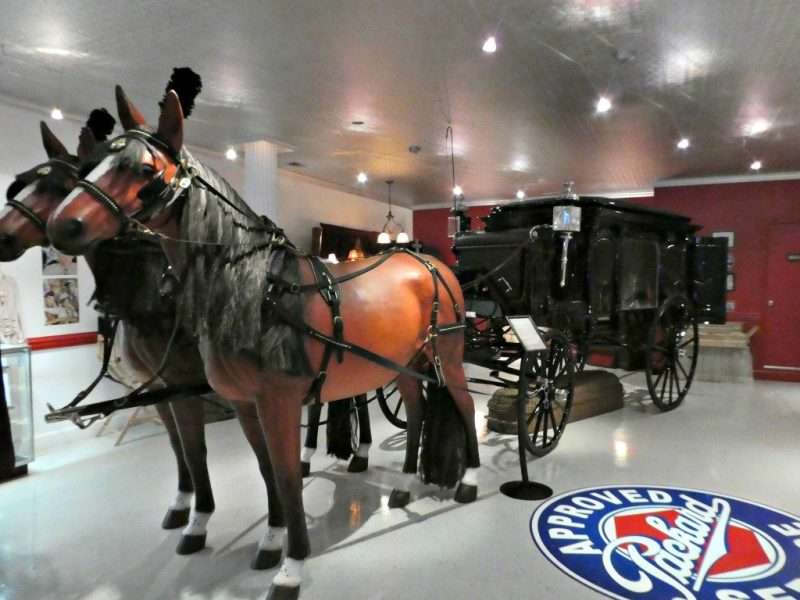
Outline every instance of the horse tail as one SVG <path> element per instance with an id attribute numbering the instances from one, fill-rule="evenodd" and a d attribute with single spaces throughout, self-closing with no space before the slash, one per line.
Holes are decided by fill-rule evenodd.
<path id="1" fill-rule="evenodd" d="M 426 483 L 435 484 L 448 488 L 455 487 L 463 477 L 467 464 L 467 440 L 464 422 L 448 389 L 444 386 L 440 387 L 434 383 L 430 383 L 426 385 L 427 393 L 422 438 L 421 467 L 422 480 Z"/>
<path id="2" fill-rule="evenodd" d="M 326 428 L 327 440 L 327 453 L 339 459 L 348 460 L 352 454 L 352 429 L 351 414 L 354 404 L 353 400 L 341 400 L 328 403 L 327 424 Z"/>

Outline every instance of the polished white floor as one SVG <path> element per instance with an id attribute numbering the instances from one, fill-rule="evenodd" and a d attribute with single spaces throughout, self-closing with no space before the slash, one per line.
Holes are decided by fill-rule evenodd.
<path id="1" fill-rule="evenodd" d="M 248 565 L 265 525 L 266 498 L 255 464 L 235 421 L 208 426 L 209 464 L 218 507 L 209 524 L 208 549 L 188 558 L 173 553 L 180 533 L 160 530 L 159 523 L 175 489 L 175 473 L 166 435 L 143 425 L 118 449 L 110 436 L 46 454 L 33 464 L 30 476 L 0 485 L 0 600 L 57 600 L 263 599 L 273 572 L 252 572 Z M 404 510 L 388 510 L 387 499 L 402 464 L 404 439 L 372 405 L 374 442 L 368 473 L 348 475 L 345 464 L 318 454 L 312 465 L 315 474 L 306 484 L 305 497 L 313 554 L 307 564 L 302 599 L 578 599 L 598 596 L 555 569 L 536 549 L 528 531 L 528 521 L 537 504 L 511 500 L 498 493 L 500 483 L 519 477 L 515 438 L 487 432 L 483 423 L 486 398 L 476 397 L 481 445 L 480 497 L 472 506 L 453 503 L 451 493 L 416 485 L 416 499 Z M 760 382 L 749 385 L 696 384 L 682 407 L 672 413 L 660 414 L 635 389 L 642 383 L 635 376 L 623 380 L 629 393 L 625 409 L 570 425 L 554 454 L 529 463 L 532 476 L 560 492 L 580 487 L 620 483 L 663 484 L 707 489 L 755 500 L 792 512 L 800 512 L 800 385 Z"/>

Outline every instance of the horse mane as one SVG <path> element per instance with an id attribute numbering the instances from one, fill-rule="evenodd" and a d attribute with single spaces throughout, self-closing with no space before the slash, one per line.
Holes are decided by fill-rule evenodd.
<path id="1" fill-rule="evenodd" d="M 222 195 L 230 205 L 199 185 L 192 186 L 179 214 L 181 238 L 201 243 L 178 242 L 185 260 L 183 289 L 178 302 L 179 313 L 184 323 L 200 337 L 207 339 L 218 348 L 231 353 L 244 353 L 256 359 L 260 365 L 295 375 L 311 374 L 302 335 L 278 318 L 265 302 L 270 274 L 291 282 L 300 281 L 297 254 L 283 246 L 274 246 L 269 244 L 276 226 L 272 221 L 255 213 L 223 177 L 193 158 L 187 151 L 183 150 L 184 157 L 193 165 L 200 177 Z M 304 314 L 301 295 L 285 293 L 279 301 L 283 309 L 301 321 Z"/>

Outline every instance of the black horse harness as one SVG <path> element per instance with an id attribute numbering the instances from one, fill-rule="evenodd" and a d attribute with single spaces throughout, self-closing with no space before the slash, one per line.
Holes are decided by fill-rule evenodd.
<path id="1" fill-rule="evenodd" d="M 27 186 L 50 174 L 55 170 L 62 170 L 70 177 L 78 178 L 78 167 L 65 159 L 54 158 L 36 166 L 26 172 L 16 176 L 14 181 L 7 190 L 6 204 L 23 215 L 42 233 L 46 235 L 46 222 L 30 208 L 22 202 L 15 199 L 15 196 Z"/>
<path id="2" fill-rule="evenodd" d="M 452 291 L 436 267 L 429 261 L 407 249 L 394 249 L 384 254 L 374 263 L 358 271 L 336 278 L 319 258 L 297 251 L 284 235 L 282 230 L 267 219 L 262 219 L 255 228 L 269 235 L 269 240 L 255 249 L 282 248 L 308 260 L 315 278 L 315 283 L 303 284 L 287 281 L 273 274 L 267 274 L 268 284 L 263 301 L 285 324 L 325 345 L 322 362 L 307 396 L 319 401 L 331 358 L 335 353 L 337 362 L 341 362 L 346 351 L 390 370 L 441 386 L 445 385 L 445 377 L 438 349 L 438 336 L 463 330 L 465 326 L 463 315 Z M 375 269 L 400 252 L 409 255 L 426 267 L 432 277 L 434 292 L 427 337 L 423 345 L 430 344 L 433 357 L 434 378 L 359 346 L 344 339 L 344 321 L 341 315 L 341 284 Z M 109 142 L 109 149 L 115 153 L 126 147 L 129 139 L 140 140 L 154 157 L 159 150 L 177 165 L 178 170 L 170 182 L 166 182 L 163 170 L 139 190 L 138 195 L 143 207 L 128 217 L 116 200 L 92 182 L 81 178 L 75 186 L 83 189 L 104 206 L 118 221 L 123 232 L 132 224 L 149 235 L 166 238 L 142 226 L 141 221 L 150 218 L 157 211 L 168 208 L 184 198 L 193 185 L 200 186 L 241 215 L 252 221 L 253 215 L 238 207 L 199 175 L 197 170 L 154 133 L 140 129 L 131 129 Z M 292 315 L 279 304 L 282 293 L 298 294 L 313 291 L 319 292 L 331 311 L 333 326 L 332 335 L 328 335 Z M 440 299 L 440 286 L 444 287 L 452 302 L 457 321 L 448 325 L 439 325 Z M 166 275 L 177 285 L 181 285 L 181 279 L 170 269 Z"/>

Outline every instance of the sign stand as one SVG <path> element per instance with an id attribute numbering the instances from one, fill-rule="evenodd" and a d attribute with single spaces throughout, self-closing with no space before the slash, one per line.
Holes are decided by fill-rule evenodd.
<path id="1" fill-rule="evenodd" d="M 528 386 L 528 374 L 530 363 L 530 353 L 543 351 L 542 347 L 546 347 L 538 334 L 531 318 L 527 317 L 507 317 L 508 321 L 524 348 L 518 382 L 517 408 L 518 450 L 522 480 L 516 481 L 510 481 L 502 484 L 499 489 L 504 495 L 518 500 L 535 501 L 545 499 L 553 495 L 553 489 L 543 484 L 529 480 L 527 461 L 526 439 L 527 435 L 527 419 L 526 410 Z M 536 338 L 531 341 L 532 336 Z"/>

